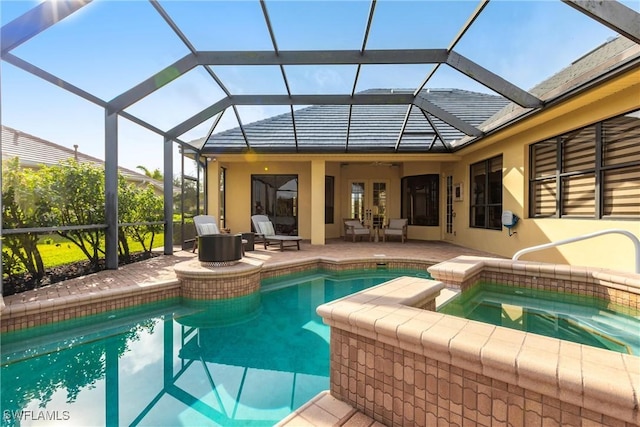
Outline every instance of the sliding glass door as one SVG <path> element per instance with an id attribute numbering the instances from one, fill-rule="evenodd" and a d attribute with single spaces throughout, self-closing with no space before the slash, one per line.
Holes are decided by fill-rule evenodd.
<path id="1" fill-rule="evenodd" d="M 252 215 L 259 214 L 267 215 L 274 225 L 277 234 L 292 235 L 297 235 L 298 231 L 297 227 L 298 180 L 298 175 L 252 175 Z"/>

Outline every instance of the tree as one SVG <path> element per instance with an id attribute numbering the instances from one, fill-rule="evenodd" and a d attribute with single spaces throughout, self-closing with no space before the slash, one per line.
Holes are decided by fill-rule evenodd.
<path id="1" fill-rule="evenodd" d="M 134 194 L 135 187 L 127 183 L 123 176 L 119 174 L 118 179 L 118 210 L 119 222 L 130 222 L 128 213 L 135 208 Z M 130 254 L 128 242 L 124 227 L 118 227 L 118 244 L 119 256 L 126 261 L 130 260 Z"/>
<path id="2" fill-rule="evenodd" d="M 90 262 L 91 268 L 95 271 L 99 269 L 100 261 L 104 256 L 104 228 L 86 227 L 106 224 L 104 181 L 104 170 L 99 166 L 70 159 L 53 166 L 44 166 L 38 170 L 21 169 L 17 157 L 4 166 L 2 189 L 3 207 L 3 228 L 8 229 L 47 227 L 75 227 L 70 230 L 59 230 L 55 232 L 78 247 Z M 164 216 L 163 199 L 155 194 L 152 184 L 142 189 L 130 183 L 119 173 L 118 179 L 119 221 L 123 223 L 149 222 L 162 221 Z M 26 270 L 40 283 L 45 273 L 45 267 L 37 245 L 40 236 L 36 233 L 4 234 L 3 239 L 5 250 L 2 257 L 4 272 L 9 276 Z M 118 227 L 118 247 L 121 260 L 130 261 L 129 238 L 141 243 L 146 254 L 152 251 L 155 234 L 163 231 L 163 224 Z"/>
<path id="3" fill-rule="evenodd" d="M 2 191 L 2 229 L 31 228 L 42 226 L 43 211 L 44 207 L 38 199 L 34 188 L 36 180 L 33 172 L 29 170 L 24 170 L 20 167 L 18 157 L 4 163 L 3 168 Z M 2 254 L 3 265 L 6 273 L 10 275 L 22 268 L 26 269 L 38 282 L 44 277 L 44 265 L 37 244 L 39 237 L 37 232 L 3 235 L 3 246 L 9 250 Z"/>
<path id="4" fill-rule="evenodd" d="M 129 351 L 131 343 L 139 341 L 143 335 L 153 335 L 157 321 L 153 319 L 119 327 L 116 333 L 96 338 L 95 334 L 88 339 L 85 328 L 66 330 L 66 338 L 45 340 L 46 344 L 30 346 L 18 357 L 10 363 L 3 364 L 0 368 L 0 375 L 2 379 L 2 392 L 0 396 L 0 407 L 7 411 L 23 411 L 30 403 L 37 402 L 41 408 L 45 408 L 57 391 L 65 390 L 67 403 L 75 402 L 82 390 L 95 388 L 97 382 L 104 379 L 107 371 L 107 354 L 111 353 L 120 357 Z M 2 426 L 11 425 L 7 419 L 3 419 Z M 59 351 L 50 351 L 55 347 Z M 84 330 L 81 335 L 80 329 Z"/>
<path id="5" fill-rule="evenodd" d="M 160 169 L 158 168 L 154 169 L 152 173 L 149 169 L 144 166 L 138 165 L 140 166 L 136 166 L 136 168 L 142 170 L 146 176 L 159 181 L 163 180 L 163 175 Z"/>
<path id="6" fill-rule="evenodd" d="M 174 178 L 173 183 L 175 187 L 180 188 L 182 187 L 182 192 L 177 192 L 173 194 L 174 206 L 174 211 L 179 212 L 184 212 L 185 214 L 192 213 L 196 211 L 199 196 L 198 191 L 197 181 L 190 179 L 184 179 L 179 176 Z"/>
<path id="7" fill-rule="evenodd" d="M 119 192 L 119 214 L 121 222 L 127 223 L 163 221 L 164 215 L 164 207 L 163 198 L 155 194 L 153 186 L 149 185 L 144 188 L 137 187 L 132 184 L 121 181 Z M 154 225 L 142 225 L 131 225 L 126 227 L 126 233 L 130 237 L 141 244 L 145 253 L 150 253 L 153 246 L 153 241 L 156 233 L 160 233 L 163 229 L 163 225 L 158 224 Z M 121 230 L 125 228 L 121 226 Z"/>
<path id="8" fill-rule="evenodd" d="M 35 190 L 46 209 L 46 213 L 43 217 L 48 226 L 80 226 L 106 223 L 105 212 L 104 171 L 95 165 L 86 163 L 80 163 L 73 159 L 69 159 L 55 166 L 46 166 L 37 171 L 38 182 Z M 73 230 L 56 231 L 57 233 L 79 247 L 88 259 L 95 270 L 98 266 L 100 258 L 103 253 L 104 229 L 79 229 Z"/>

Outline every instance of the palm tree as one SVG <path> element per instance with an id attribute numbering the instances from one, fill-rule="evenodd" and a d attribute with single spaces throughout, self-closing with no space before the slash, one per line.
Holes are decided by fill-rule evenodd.
<path id="1" fill-rule="evenodd" d="M 163 180 L 163 175 L 159 168 L 156 168 L 153 172 L 149 171 L 149 169 L 144 166 L 136 166 L 136 168 L 142 170 L 146 176 L 156 180 Z"/>

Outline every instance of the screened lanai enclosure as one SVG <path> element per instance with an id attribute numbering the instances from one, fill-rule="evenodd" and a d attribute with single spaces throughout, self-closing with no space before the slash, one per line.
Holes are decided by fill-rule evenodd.
<path id="1" fill-rule="evenodd" d="M 607 39 L 620 36 L 632 43 L 640 44 L 640 27 L 636 1 L 556 1 L 534 2 L 473 1 L 229 1 L 46 1 L 42 2 L 1 2 L 2 124 L 67 145 L 77 144 L 102 161 L 104 169 L 105 223 L 83 225 L 104 230 L 106 267 L 114 270 L 118 265 L 118 229 L 124 225 L 119 217 L 118 166 L 157 165 L 162 173 L 164 209 L 164 252 L 168 255 L 194 238 L 186 220 L 207 211 L 208 185 L 215 182 L 218 211 L 212 213 L 224 224 L 226 202 L 237 195 L 223 168 L 213 177 L 207 177 L 208 164 L 223 154 L 295 156 L 309 154 L 345 155 L 366 153 L 372 162 L 392 164 L 398 155 L 454 153 L 530 116 L 637 65 L 635 57 L 617 67 L 602 70 L 583 86 L 566 88 L 543 100 L 532 87 L 567 64 L 567 46 L 584 54 Z M 279 232 L 297 232 L 297 183 L 267 171 L 252 182 L 251 207 L 273 211 Z M 485 115 L 507 110 L 504 120 L 487 127 L 475 108 L 457 109 L 454 98 L 483 105 Z M 3 229 L 2 234 L 52 231 L 66 228 L 60 224 L 50 227 Z M 547 26 L 526 25 L 534 14 L 546 17 Z M 565 31 L 565 27 L 581 29 L 578 34 Z M 508 22 L 522 22 L 515 30 Z M 371 117 L 386 117 L 384 124 Z"/>

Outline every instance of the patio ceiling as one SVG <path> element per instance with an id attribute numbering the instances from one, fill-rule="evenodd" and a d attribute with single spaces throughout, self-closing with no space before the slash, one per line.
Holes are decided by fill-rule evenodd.
<path id="1" fill-rule="evenodd" d="M 0 35 L 2 60 L 68 91 L 105 109 L 107 115 L 118 115 L 167 138 L 203 151 L 214 148 L 224 113 L 230 111 L 245 142 L 244 150 L 256 150 L 245 127 L 251 114 L 242 115 L 245 106 L 279 106 L 279 113 L 289 114 L 291 125 L 289 144 L 278 151 L 309 152 L 295 130 L 299 112 L 295 107 L 313 105 L 345 106 L 346 134 L 338 136 L 346 152 L 357 106 L 402 106 L 406 112 L 397 132 L 394 151 L 398 152 L 403 143 L 414 144 L 412 151 L 428 152 L 438 145 L 433 143 L 442 133 L 438 126 L 448 126 L 476 141 L 485 134 L 478 125 L 432 102 L 423 93 L 439 81 L 437 77 L 443 73 L 455 73 L 472 80 L 478 89 L 522 108 L 527 113 L 544 109 L 550 100 L 543 100 L 518 84 L 515 77 L 505 77 L 485 63 L 482 53 L 464 47 L 464 41 L 471 37 L 479 37 L 470 30 L 489 8 L 489 0 L 477 3 L 459 2 L 448 8 L 447 16 L 432 17 L 423 23 L 425 39 L 431 25 L 438 28 L 437 48 L 425 48 L 416 37 L 409 37 L 402 45 L 386 46 L 384 32 L 375 32 L 375 20 L 391 20 L 399 2 L 357 2 L 343 10 L 339 1 L 324 4 L 344 13 L 335 15 L 332 23 L 324 23 L 346 33 L 339 47 L 324 45 L 320 36 L 315 45 L 298 47 L 296 38 L 289 33 L 289 26 L 298 28 L 295 23 L 283 23 L 280 12 L 281 7 L 299 7 L 301 20 L 311 27 L 317 2 L 270 2 L 262 0 L 253 2 L 192 2 L 187 11 L 178 7 L 178 2 L 148 1 L 152 8 L 142 11 L 139 2 L 51 1 L 41 3 L 3 26 Z M 49 36 L 50 29 L 62 20 L 75 16 L 80 19 L 100 19 L 80 11 L 93 7 L 100 2 L 103 7 L 128 7 L 131 14 L 140 14 L 146 25 L 163 26 L 167 55 L 161 50 L 165 64 L 146 77 L 111 94 L 80 67 L 83 76 L 56 63 L 34 57 L 28 47 Z M 560 6 L 576 9 L 575 15 L 594 25 L 604 25 L 635 43 L 640 44 L 640 14 L 618 1 L 564 0 Z M 377 91 L 365 85 L 365 73 L 377 67 L 397 67 L 389 74 L 396 75 L 417 66 L 422 68 L 420 79 L 408 90 L 392 91 Z M 202 15 L 214 16 L 216 11 L 226 15 L 218 18 L 240 23 L 250 13 L 261 15 L 262 28 L 240 28 L 243 33 L 219 37 L 204 37 L 196 30 Z M 339 93 L 299 93 L 299 77 L 307 67 L 349 75 Z M 185 112 L 163 112 L 168 119 L 159 119 L 158 105 L 171 105 L 171 93 L 166 89 L 182 79 L 199 88 L 195 98 L 199 98 L 195 111 L 174 121 Z M 420 117 L 431 131 L 417 130 L 410 126 L 410 117 Z M 87 66 L 91 48 L 84 47 L 76 58 L 77 63 Z M 246 86 L 241 86 L 228 76 L 234 73 L 245 76 Z M 370 152 L 377 152 L 376 140 L 359 147 Z M 397 26 L 416 26 L 416 19 L 399 21 Z M 158 54 L 142 45 L 142 56 Z M 452 151 L 449 142 L 441 141 L 441 150 Z M 106 46 L 117 54 L 121 46 L 110 46 L 107 38 Z M 147 59 L 147 69 L 161 61 Z M 312 150 L 322 153 L 326 148 L 317 144 Z M 269 145 L 258 145 L 263 152 L 269 152 Z M 427 7 L 428 3 L 415 2 L 414 7 Z M 439 27 L 437 20 L 446 21 L 447 27 Z M 119 67 L 127 67 L 127 62 L 120 60 Z"/>

